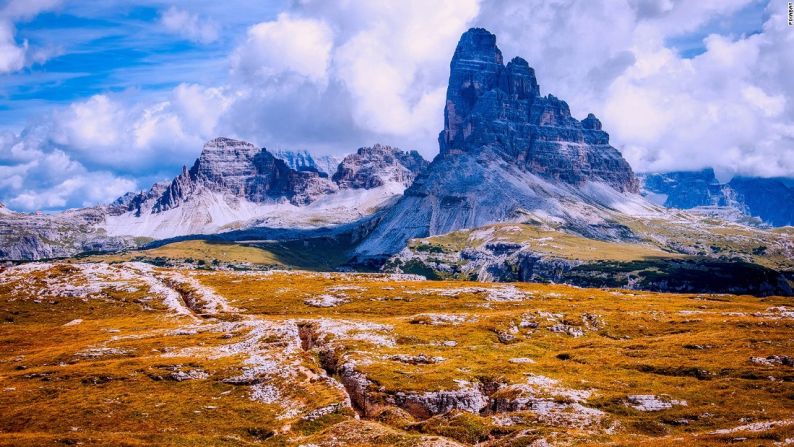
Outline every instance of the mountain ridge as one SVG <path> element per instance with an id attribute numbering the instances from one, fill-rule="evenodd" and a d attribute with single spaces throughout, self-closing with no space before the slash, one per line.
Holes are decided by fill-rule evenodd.
<path id="1" fill-rule="evenodd" d="M 643 212 L 654 212 L 652 205 L 646 204 L 637 196 L 639 185 L 630 166 L 608 142 L 609 138 L 596 117 L 591 114 L 581 121 L 571 117 L 568 104 L 551 95 L 542 97 L 533 70 L 524 59 L 516 57 L 505 66 L 494 35 L 482 28 L 473 28 L 462 35 L 451 61 L 443 128 L 439 135 L 439 154 L 409 188 L 384 220 L 356 251 L 360 259 L 381 259 L 400 250 L 408 240 L 501 221 L 525 219 L 528 215 L 543 220 L 565 220 L 576 231 L 596 237 L 611 238 L 624 231 L 609 218 L 607 209 L 613 208 L 616 201 L 623 201 Z"/>
<path id="2" fill-rule="evenodd" d="M 45 215 L 30 215 L 0 208 L 0 259 L 34 259 L 69 256 L 88 251 L 101 251 L 133 248 L 147 240 L 238 230 L 256 226 L 306 228 L 340 225 L 360 220 L 391 204 L 427 164 L 416 151 L 407 152 L 385 145 L 362 148 L 344 158 L 337 167 L 346 175 L 359 181 L 339 184 L 328 175 L 317 170 L 295 170 L 267 150 L 246 142 L 223 137 L 208 141 L 190 169 L 186 165 L 172 181 L 157 182 L 148 190 L 125 194 L 109 204 Z"/>
<path id="3" fill-rule="evenodd" d="M 669 208 L 685 209 L 693 212 L 757 224 L 761 223 L 777 227 L 794 225 L 794 187 L 788 186 L 785 179 L 736 176 L 726 183 L 719 182 L 712 168 L 706 168 L 698 171 L 675 171 L 663 173 L 651 173 L 641 175 L 643 194 L 654 202 Z M 758 223 L 751 220 L 757 219 Z"/>

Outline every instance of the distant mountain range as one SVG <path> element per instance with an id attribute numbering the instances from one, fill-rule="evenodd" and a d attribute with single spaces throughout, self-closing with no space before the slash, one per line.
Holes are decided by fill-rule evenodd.
<path id="1" fill-rule="evenodd" d="M 69 256 L 83 252 L 130 248 L 152 240 L 199 234 L 210 234 L 254 227 L 305 229 L 331 227 L 369 218 L 396 200 L 428 163 L 416 152 L 406 152 L 387 146 L 361 148 L 341 161 L 331 175 L 308 164 L 314 160 L 304 156 L 297 170 L 266 150 L 245 142 L 226 138 L 217 138 L 207 143 L 191 168 L 183 167 L 182 172 L 170 182 L 157 183 L 148 190 L 124 195 L 109 205 L 67 211 L 50 215 L 16 213 L 0 206 L 0 259 L 35 259 Z"/>
<path id="2" fill-rule="evenodd" d="M 794 205 L 791 187 L 781 180 L 737 178 L 721 185 L 710 171 L 636 176 L 593 113 L 580 120 L 573 117 L 566 102 L 551 95 L 542 95 L 534 70 L 519 56 L 505 64 L 494 35 L 477 27 L 463 34 L 452 58 L 438 155 L 429 164 L 417 153 L 381 145 L 363 147 L 339 160 L 306 152 L 272 151 L 241 141 L 220 137 L 206 143 L 198 159 L 172 180 L 153 185 L 149 190 L 126 194 L 111 204 L 47 215 L 16 213 L 0 206 L 0 259 L 26 260 L 69 256 L 90 251 L 114 251 L 175 238 L 198 237 L 254 243 L 258 240 L 333 240 L 350 260 L 348 267 L 382 268 L 431 276 L 495 280 L 556 281 L 589 286 L 790 295 L 794 272 L 793 232 L 754 228 L 746 224 L 791 225 Z"/>
<path id="3" fill-rule="evenodd" d="M 773 226 L 794 226 L 794 179 L 746 177 L 735 177 L 726 183 L 719 183 L 713 170 L 709 168 L 700 171 L 647 174 L 641 176 L 643 195 L 653 202 L 670 208 L 687 209 L 701 213 L 747 221 L 753 217 L 765 224 Z"/>

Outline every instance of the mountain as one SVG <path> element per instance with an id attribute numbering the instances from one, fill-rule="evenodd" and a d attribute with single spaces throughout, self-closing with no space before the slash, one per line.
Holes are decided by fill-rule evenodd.
<path id="1" fill-rule="evenodd" d="M 344 158 L 333 175 L 333 181 L 343 188 L 363 188 L 367 189 L 376 188 L 394 182 L 406 185 L 410 185 L 419 173 L 424 171 L 429 164 L 417 151 L 403 152 L 391 147 L 377 144 L 372 147 L 358 149 L 357 152 Z"/>
<path id="2" fill-rule="evenodd" d="M 561 282 L 589 287 L 605 287 L 684 292 L 745 293 L 760 295 L 792 295 L 790 272 L 794 267 L 794 249 L 789 232 L 773 232 L 663 208 L 644 199 L 631 167 L 612 146 L 598 119 L 592 113 L 581 121 L 571 117 L 567 103 L 551 95 L 541 96 L 535 74 L 524 59 L 516 58 L 504 65 L 494 36 L 483 29 L 471 29 L 462 36 L 451 62 L 444 128 L 439 137 L 440 153 L 356 249 L 354 263 L 380 266 L 385 271 L 420 274 L 430 278 L 493 281 Z M 708 203 L 722 193 L 722 187 L 708 173 L 677 178 L 676 198 L 692 203 Z"/>
<path id="3" fill-rule="evenodd" d="M 369 218 L 394 202 L 427 164 L 416 151 L 406 152 L 387 146 L 363 148 L 345 158 L 334 171 L 334 178 L 315 169 L 295 170 L 267 150 L 242 141 L 225 138 L 217 138 L 208 142 L 191 168 L 184 167 L 179 175 L 169 182 L 161 182 L 142 192 L 125 194 L 111 204 L 41 216 L 10 212 L 4 207 L 0 212 L 0 259 L 34 259 L 68 256 L 87 251 L 131 248 L 144 241 L 199 234 L 211 234 L 258 227 L 299 230 L 339 226 Z"/>
<path id="4" fill-rule="evenodd" d="M 646 174 L 641 176 L 643 194 L 650 200 L 669 208 L 687 209 L 698 213 L 751 222 L 750 219 L 755 218 L 768 225 L 775 226 L 794 225 L 794 187 L 787 185 L 785 179 L 749 177 L 735 177 L 727 183 L 721 183 L 716 179 L 713 169 L 708 168 L 700 171 L 690 171 Z"/>
<path id="5" fill-rule="evenodd" d="M 654 212 L 653 207 L 638 197 L 639 185 L 629 165 L 615 148 L 609 145 L 609 135 L 602 130 L 600 121 L 591 114 L 581 121 L 572 117 L 567 103 L 551 95 L 542 96 L 533 70 L 524 59 L 516 57 L 505 65 L 494 35 L 483 29 L 470 29 L 461 37 L 451 62 L 443 129 L 439 136 L 440 153 L 356 252 L 361 259 L 382 258 L 401 249 L 409 239 L 445 233 L 462 228 L 472 228 L 500 221 L 538 219 L 547 222 L 563 223 L 574 231 L 601 238 L 623 237 L 623 229 L 610 220 L 609 211 L 616 209 Z"/>
<path id="6" fill-rule="evenodd" d="M 33 214 L 14 212 L 4 207 L 0 207 L 0 260 L 27 260 L 66 257 L 85 252 L 113 251 L 134 248 L 137 244 L 133 237 L 110 237 L 101 225 L 106 215 L 106 209 L 98 207 L 70 210 L 51 215 L 37 213 Z"/>
<path id="7" fill-rule="evenodd" d="M 306 150 L 300 151 L 292 151 L 280 149 L 271 152 L 275 157 L 282 160 L 292 169 L 298 171 L 317 171 L 332 176 L 341 160 L 335 156 L 324 155 L 316 156 Z"/>

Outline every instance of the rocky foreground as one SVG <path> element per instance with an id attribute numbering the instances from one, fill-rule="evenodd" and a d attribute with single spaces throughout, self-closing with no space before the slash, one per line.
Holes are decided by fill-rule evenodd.
<path id="1" fill-rule="evenodd" d="M 480 445 L 788 445 L 794 438 L 794 338 L 794 307 L 787 298 L 704 294 L 665 294 L 533 284 L 505 284 L 425 281 L 419 276 L 289 272 L 242 272 L 159 268 L 143 263 L 34 263 L 6 269 L 0 275 L 0 445 L 304 445 L 420 445 L 435 446 Z"/>

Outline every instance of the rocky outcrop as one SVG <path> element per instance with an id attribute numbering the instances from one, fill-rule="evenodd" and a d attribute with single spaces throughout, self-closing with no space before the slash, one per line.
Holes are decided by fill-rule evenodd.
<path id="1" fill-rule="evenodd" d="M 728 187 L 735 192 L 735 198 L 737 202 L 742 204 L 747 214 L 759 218 L 769 225 L 776 226 L 794 226 L 794 188 L 786 185 L 783 181 L 776 179 L 741 177 L 735 177 L 728 183 Z"/>
<path id="2" fill-rule="evenodd" d="M 309 203 L 322 195 L 334 192 L 337 188 L 327 177 L 316 171 L 297 171 L 288 167 L 284 161 L 275 157 L 265 149 L 261 149 L 249 143 L 225 138 L 218 138 L 205 144 L 203 151 L 190 170 L 184 167 L 180 175 L 174 179 L 155 205 L 155 211 L 164 211 L 175 207 L 189 199 L 202 187 L 210 191 L 242 198 L 254 203 L 273 202 L 285 200 L 296 205 Z"/>
<path id="3" fill-rule="evenodd" d="M 638 191 L 638 183 L 630 167 L 617 150 L 609 145 L 609 137 L 593 114 L 580 121 L 572 117 L 566 103 L 552 96 L 542 96 L 533 70 L 522 58 L 515 58 L 505 66 L 494 35 L 483 29 L 471 29 L 461 37 L 450 66 L 450 78 L 444 115 L 445 125 L 439 136 L 440 152 L 424 173 L 420 175 L 377 229 L 357 250 L 358 262 L 374 262 L 398 251 L 412 238 L 446 233 L 461 228 L 473 228 L 496 222 L 536 219 L 565 224 L 577 233 L 605 239 L 626 237 L 626 230 L 615 224 L 608 211 L 620 203 L 636 201 L 631 196 Z"/>
<path id="4" fill-rule="evenodd" d="M 112 215 L 122 214 L 126 212 L 130 212 L 139 217 L 146 212 L 150 212 L 160 198 L 170 186 L 170 182 L 164 181 L 156 183 L 148 190 L 137 193 L 129 192 L 118 198 L 111 204 L 108 211 Z"/>
<path id="5" fill-rule="evenodd" d="M 362 148 L 333 170 L 339 175 L 335 182 L 328 174 L 310 166 L 307 157 L 296 170 L 267 150 L 242 141 L 217 137 L 205 145 L 201 154 L 189 170 L 186 166 L 172 181 L 157 183 L 148 190 L 124 195 L 108 205 L 46 215 L 17 214 L 2 206 L 0 213 L 0 259 L 20 260 L 70 256 L 87 251 L 109 251 L 132 247 L 151 240 L 196 234 L 209 234 L 249 229 L 254 227 L 304 229 L 339 227 L 346 233 L 368 233 L 384 207 L 390 206 L 427 163 L 415 152 L 408 153 L 386 146 Z M 359 228 L 347 228 L 358 222 Z"/>
<path id="6" fill-rule="evenodd" d="M 581 122 L 572 117 L 567 103 L 551 95 L 542 96 L 533 70 L 523 58 L 516 57 L 505 66 L 494 35 L 483 29 L 471 29 L 462 36 L 452 60 L 445 112 L 445 127 L 439 136 L 440 154 L 445 157 L 453 157 L 462 152 L 477 152 L 485 148 L 492 148 L 507 161 L 527 171 L 547 178 L 572 184 L 581 184 L 586 181 L 601 181 L 622 192 L 638 192 L 638 183 L 630 167 L 617 150 L 609 145 L 609 135 L 602 130 L 600 121 L 591 114 Z"/>
<path id="7" fill-rule="evenodd" d="M 416 151 L 406 152 L 387 146 L 377 144 L 371 147 L 363 147 L 358 149 L 356 153 L 349 155 L 342 160 L 333 176 L 333 180 L 340 188 L 369 189 L 381 186 L 387 183 L 398 183 L 408 187 L 419 174 L 425 170 L 428 164 Z"/>
<path id="8" fill-rule="evenodd" d="M 721 184 L 716 178 L 712 168 L 699 171 L 641 175 L 643 193 L 651 199 L 666 207 L 686 209 L 700 206 L 727 205 L 724 201 L 725 197 Z"/>
<path id="9" fill-rule="evenodd" d="M 538 241 L 528 241 L 522 244 L 491 243 L 450 252 L 425 248 L 407 247 L 384 264 L 384 270 L 390 272 L 421 273 L 428 277 L 443 278 L 462 278 L 492 282 L 539 282 L 562 283 L 583 287 L 600 288 L 606 287 L 667 292 L 689 293 L 694 292 L 745 294 L 760 296 L 778 295 L 791 297 L 794 293 L 784 273 L 753 262 L 736 259 L 678 258 L 654 258 L 632 261 L 571 259 L 537 252 L 533 249 Z"/>
<path id="10" fill-rule="evenodd" d="M 71 210 L 52 215 L 16 213 L 8 210 L 0 214 L 0 260 L 34 260 L 66 257 L 85 252 L 115 251 L 135 247 L 137 243 L 130 237 L 110 237 L 102 228 L 97 228 L 97 223 L 104 221 L 105 210 L 101 208 L 86 208 L 77 210 Z"/>
<path id="11" fill-rule="evenodd" d="M 756 218 L 765 224 L 773 226 L 794 225 L 794 189 L 780 179 L 751 177 L 735 177 L 727 183 L 720 183 L 711 167 L 700 171 L 683 171 L 647 174 L 641 176 L 643 194 L 650 200 L 669 208 L 688 209 L 698 212 L 753 223 L 749 218 Z"/>

